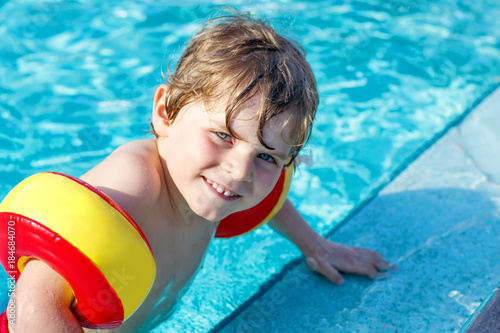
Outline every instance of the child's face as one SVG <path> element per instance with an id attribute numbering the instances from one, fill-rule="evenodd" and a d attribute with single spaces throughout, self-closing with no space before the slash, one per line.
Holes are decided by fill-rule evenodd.
<path id="1" fill-rule="evenodd" d="M 232 132 L 240 138 L 231 137 L 225 125 L 225 103 L 215 104 L 209 112 L 202 100 L 186 106 L 173 123 L 165 126 L 165 135 L 159 134 L 158 143 L 159 153 L 162 157 L 167 176 L 175 186 L 175 190 L 169 189 L 176 205 L 187 204 L 192 212 L 210 221 L 218 221 L 235 212 L 247 209 L 256 205 L 272 190 L 289 155 L 291 146 L 281 138 L 281 125 L 287 115 L 281 115 L 273 118 L 263 131 L 264 142 L 275 150 L 266 149 L 257 138 L 258 120 L 256 116 L 260 106 L 260 98 L 253 98 L 237 112 L 230 124 Z M 285 129 L 284 135 L 287 139 L 291 135 Z"/>

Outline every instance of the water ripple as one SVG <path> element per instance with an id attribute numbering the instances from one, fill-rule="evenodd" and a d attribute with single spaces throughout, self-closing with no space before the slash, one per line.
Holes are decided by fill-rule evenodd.
<path id="1" fill-rule="evenodd" d="M 302 42 L 317 78 L 321 101 L 315 132 L 309 149 L 314 152 L 314 165 L 299 169 L 290 197 L 314 226 L 322 232 L 328 231 L 371 194 L 420 145 L 431 138 L 499 81 L 500 73 L 500 10 L 496 1 L 442 0 L 433 3 L 409 1 L 240 1 L 233 1 L 234 7 L 267 17 L 278 30 Z M 21 179 L 35 172 L 54 170 L 78 176 L 107 155 L 112 149 L 125 142 L 145 137 L 155 87 L 162 82 L 161 69 L 165 71 L 171 59 L 178 57 L 185 42 L 197 28 L 223 2 L 179 1 L 158 4 L 151 1 L 89 1 L 32 0 L 0 2 L 0 177 L 0 198 Z M 158 331 L 177 331 L 204 332 L 242 303 L 274 272 L 299 253 L 292 246 L 276 238 L 267 227 L 237 240 L 218 242 L 211 248 L 204 269 L 172 320 L 165 323 Z"/>

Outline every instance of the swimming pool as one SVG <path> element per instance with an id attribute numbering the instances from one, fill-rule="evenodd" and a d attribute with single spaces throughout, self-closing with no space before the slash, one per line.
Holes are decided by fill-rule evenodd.
<path id="1" fill-rule="evenodd" d="M 498 83 L 500 72 L 500 23 L 496 20 L 500 13 L 496 1 L 437 1 L 432 4 L 406 1 L 235 1 L 232 6 L 268 18 L 279 31 L 295 35 L 306 47 L 309 60 L 318 79 L 321 102 L 313 139 L 306 152 L 314 155 L 313 166 L 298 168 L 290 198 L 316 229 L 324 233 L 336 226 L 352 211 L 390 180 L 407 158 L 470 108 Z M 138 1 L 119 2 L 77 1 L 0 1 L 0 149 L 0 198 L 23 178 L 37 172 L 51 170 L 78 176 L 102 159 L 121 143 L 145 137 L 154 89 L 162 81 L 160 70 L 181 52 L 183 44 L 201 22 L 222 6 L 223 2 L 169 1 L 168 5 Z M 256 292 L 261 284 L 300 253 L 265 227 L 249 235 L 228 241 L 215 241 L 210 249 L 203 269 L 172 319 L 157 328 L 158 332 L 178 331 L 207 332 Z"/>

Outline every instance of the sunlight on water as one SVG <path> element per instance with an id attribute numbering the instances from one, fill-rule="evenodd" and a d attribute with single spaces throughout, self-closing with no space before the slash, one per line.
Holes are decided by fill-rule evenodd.
<path id="1" fill-rule="evenodd" d="M 313 139 L 306 152 L 314 157 L 313 166 L 298 168 L 290 197 L 316 229 L 324 233 L 330 230 L 380 186 L 390 180 L 391 173 L 420 146 L 444 128 L 498 82 L 500 73 L 500 12 L 496 1 L 438 1 L 431 4 L 408 1 L 262 1 L 233 1 L 235 8 L 265 16 L 281 32 L 293 36 L 303 44 L 318 81 L 321 102 Z M 125 142 L 146 137 L 154 90 L 163 80 L 160 69 L 166 70 L 171 60 L 178 57 L 185 42 L 202 22 L 225 3 L 217 1 L 170 1 L 166 4 L 147 1 L 33 1 L 0 1 L 0 197 L 4 196 L 18 181 L 34 173 L 49 170 L 79 176 Z M 173 318 L 159 328 L 157 332 L 206 332 L 245 301 L 274 273 L 299 253 L 290 245 L 273 235 L 269 228 L 263 228 L 251 234 L 231 241 L 216 241 L 210 249 L 204 268 Z M 458 295 L 449 298 L 457 303 Z"/>

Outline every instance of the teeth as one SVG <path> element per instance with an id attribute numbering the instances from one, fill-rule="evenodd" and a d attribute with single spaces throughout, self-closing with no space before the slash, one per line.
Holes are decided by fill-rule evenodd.
<path id="1" fill-rule="evenodd" d="M 233 197 L 238 196 L 218 184 L 207 178 L 206 179 L 207 183 L 208 183 L 219 193 L 225 195 L 223 196 Z"/>

